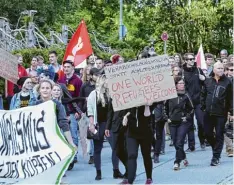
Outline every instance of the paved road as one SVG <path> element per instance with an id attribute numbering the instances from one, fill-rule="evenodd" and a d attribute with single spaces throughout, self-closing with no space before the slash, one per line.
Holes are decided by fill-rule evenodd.
<path id="1" fill-rule="evenodd" d="M 219 166 L 213 167 L 210 166 L 210 162 L 212 155 L 211 148 L 209 147 L 203 152 L 197 144 L 196 152 L 188 153 L 187 156 L 189 162 L 189 166 L 178 171 L 174 171 L 172 170 L 175 153 L 174 148 L 169 146 L 169 140 L 166 144 L 166 155 L 160 155 L 160 163 L 156 164 L 153 164 L 153 180 L 155 184 L 233 184 L 233 158 L 227 157 L 225 150 L 225 145 L 222 155 Z M 72 171 L 68 171 L 62 181 L 63 183 L 72 184 L 117 184 L 122 181 L 118 179 L 113 179 L 112 175 L 113 175 L 111 159 L 111 149 L 109 143 L 105 142 L 104 147 L 102 153 L 102 175 L 103 179 L 100 181 L 96 181 L 94 180 L 96 173 L 94 166 L 87 164 L 88 158 L 84 159 L 80 154 L 78 159 L 79 161 L 74 167 Z M 146 177 L 142 157 L 139 150 L 137 176 L 134 184 L 144 184 Z M 124 172 L 122 164 L 120 162 L 120 170 Z"/>

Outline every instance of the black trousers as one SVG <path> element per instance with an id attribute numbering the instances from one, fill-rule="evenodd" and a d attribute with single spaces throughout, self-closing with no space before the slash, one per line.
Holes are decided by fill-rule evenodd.
<path id="1" fill-rule="evenodd" d="M 116 152 L 117 157 L 118 157 L 125 167 L 127 173 L 127 166 L 128 162 L 127 147 L 126 134 L 126 130 L 124 127 L 122 128 L 118 131 L 119 132 L 113 133 L 112 143 L 112 147 L 113 151 L 117 151 Z"/>
<path id="2" fill-rule="evenodd" d="M 201 109 L 201 105 L 199 104 L 194 106 L 194 112 L 197 120 L 198 132 L 198 136 L 200 143 L 200 144 L 204 144 L 205 142 L 204 125 L 204 114 L 202 110 Z M 194 113 L 191 117 L 191 120 L 189 120 L 190 127 L 188 133 L 188 142 L 189 148 L 191 148 L 195 147 L 195 142 L 194 125 L 194 118 L 193 120 L 194 115 Z"/>
<path id="3" fill-rule="evenodd" d="M 155 126 L 156 128 L 155 127 L 156 136 L 155 145 L 154 152 L 158 157 L 160 153 L 162 148 L 163 136 L 164 129 L 165 123 L 165 121 L 161 121 L 157 122 Z"/>
<path id="4" fill-rule="evenodd" d="M 128 183 L 131 184 L 133 183 L 135 176 L 137 168 L 137 163 L 138 151 L 139 145 L 141 148 L 142 155 L 143 157 L 144 163 L 147 179 L 149 178 L 152 179 L 152 166 L 151 151 L 152 137 L 150 137 L 143 139 L 137 139 L 129 137 L 127 137 L 128 155 Z"/>
<path id="5" fill-rule="evenodd" d="M 205 135 L 207 140 L 211 146 L 212 148 L 213 153 L 213 157 L 219 159 L 223 148 L 224 140 L 225 125 L 227 118 L 223 116 L 221 116 L 209 115 L 209 113 L 205 113 L 204 118 L 204 125 Z M 213 132 L 215 128 L 215 134 L 214 136 Z"/>
<path id="6" fill-rule="evenodd" d="M 180 164 L 180 162 L 186 158 L 186 155 L 184 149 L 184 143 L 186 135 L 188 131 L 189 126 L 188 122 L 181 122 L 183 123 L 175 124 L 172 123 L 168 126 L 170 126 L 170 130 L 174 145 L 174 146 L 176 150 L 176 160 L 173 162 Z"/>

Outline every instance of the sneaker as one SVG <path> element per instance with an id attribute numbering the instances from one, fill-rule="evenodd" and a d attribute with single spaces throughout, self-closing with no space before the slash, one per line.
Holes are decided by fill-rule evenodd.
<path id="1" fill-rule="evenodd" d="M 233 157 L 233 150 L 231 149 L 229 149 L 227 153 L 228 157 Z"/>
<path id="2" fill-rule="evenodd" d="M 216 166 L 220 164 L 219 159 L 215 158 L 212 158 L 210 166 L 211 165 L 212 166 Z"/>
<path id="3" fill-rule="evenodd" d="M 185 160 L 184 158 L 183 163 L 186 168 L 189 164 L 188 160 L 186 159 Z"/>
<path id="4" fill-rule="evenodd" d="M 174 146 L 172 139 L 171 142 L 169 145 L 170 146 Z"/>
<path id="5" fill-rule="evenodd" d="M 153 183 L 152 179 L 147 179 L 145 183 L 146 184 L 153 184 Z"/>
<path id="6" fill-rule="evenodd" d="M 194 152 L 195 150 L 195 148 L 189 148 L 185 151 L 188 152 Z"/>
<path id="7" fill-rule="evenodd" d="M 128 181 L 128 179 L 123 179 L 123 181 L 118 184 L 122 185 L 126 185 L 129 184 Z"/>
<path id="8" fill-rule="evenodd" d="M 205 150 L 206 146 L 206 144 L 201 144 L 200 146 L 202 150 Z"/>
<path id="9" fill-rule="evenodd" d="M 170 135 L 166 135 L 165 140 L 166 141 L 172 140 L 171 139 Z"/>
<path id="10" fill-rule="evenodd" d="M 92 156 L 90 156 L 90 158 L 88 162 L 88 164 L 94 164 L 94 157 Z"/>
<path id="11" fill-rule="evenodd" d="M 165 151 L 163 149 L 160 153 L 161 155 L 165 155 Z"/>
<path id="12" fill-rule="evenodd" d="M 159 156 L 155 155 L 154 156 L 154 163 L 159 163 Z"/>
<path id="13" fill-rule="evenodd" d="M 176 171 L 180 169 L 180 165 L 177 163 L 175 163 L 173 167 L 173 171 L 174 170 Z"/>

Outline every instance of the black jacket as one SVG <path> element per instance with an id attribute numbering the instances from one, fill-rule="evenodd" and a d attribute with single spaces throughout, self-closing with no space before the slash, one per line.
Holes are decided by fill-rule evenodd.
<path id="1" fill-rule="evenodd" d="M 193 113 L 194 109 L 193 104 L 190 97 L 188 93 L 184 93 L 186 94 L 178 94 L 178 97 L 176 98 L 170 99 L 166 101 L 165 106 L 165 111 L 168 118 L 169 119 L 170 119 L 172 123 L 181 123 L 182 121 L 182 117 L 186 117 L 186 120 L 192 119 L 191 116 Z"/>
<path id="2" fill-rule="evenodd" d="M 209 113 L 211 115 L 223 116 L 227 116 L 228 110 L 233 116 L 233 91 L 232 87 L 233 85 L 230 79 L 224 75 L 223 75 L 218 82 L 212 77 L 206 79 L 204 88 L 203 89 L 201 96 L 201 101 L 202 109 Z"/>
<path id="3" fill-rule="evenodd" d="M 184 77 L 186 90 L 190 96 L 194 105 L 198 105 L 200 102 L 200 95 L 203 84 L 204 86 L 204 81 L 201 81 L 199 78 L 199 74 L 205 76 L 203 72 L 200 68 L 196 67 L 196 65 L 191 68 L 187 68 L 186 64 L 184 64 L 183 69 L 184 69 L 183 74 Z"/>
<path id="4" fill-rule="evenodd" d="M 86 97 L 84 98 L 88 97 L 90 93 L 94 90 L 95 90 L 95 85 L 92 85 L 89 81 L 84 83 L 83 83 L 80 90 L 80 97 Z M 79 105 L 82 111 L 83 112 L 87 112 L 87 101 L 85 101 L 79 104 Z"/>
<path id="5" fill-rule="evenodd" d="M 123 118 L 126 114 L 127 113 L 126 110 L 123 110 L 114 112 L 112 104 L 112 99 L 111 99 L 108 104 L 108 111 L 107 120 L 106 129 L 108 130 L 112 130 L 113 133 L 117 133 L 123 126 L 122 125 Z"/>
<path id="6" fill-rule="evenodd" d="M 138 139 L 144 139 L 149 138 L 147 139 L 152 139 L 153 135 L 152 128 L 152 116 L 146 117 L 144 115 L 145 106 L 141 106 L 139 107 L 135 107 L 128 110 L 127 112 L 130 112 L 130 114 L 128 117 L 128 127 L 127 134 L 128 132 L 128 137 L 130 137 Z M 156 105 L 156 103 L 155 103 L 151 106 L 150 107 L 150 112 L 152 113 Z"/>
<path id="7" fill-rule="evenodd" d="M 165 121 L 167 121 L 167 118 L 165 112 L 165 102 L 158 102 L 156 105 L 154 110 L 153 111 L 154 115 L 154 119 L 155 123 Z"/>

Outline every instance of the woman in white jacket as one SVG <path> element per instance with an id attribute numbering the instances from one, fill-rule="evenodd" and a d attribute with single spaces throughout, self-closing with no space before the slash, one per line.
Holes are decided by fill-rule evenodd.
<path id="1" fill-rule="evenodd" d="M 105 131 L 107 119 L 108 109 L 108 103 L 110 98 L 107 86 L 107 80 L 104 74 L 103 76 L 98 77 L 96 84 L 96 89 L 90 93 L 88 97 L 87 104 L 87 111 L 90 122 L 89 129 L 92 133 L 96 133 L 98 130 L 98 139 L 94 139 L 94 162 L 97 173 L 95 180 L 101 180 L 102 176 L 101 175 L 101 153 L 103 146 L 103 142 Z M 113 166 L 114 174 L 118 174 L 118 178 L 123 178 L 123 176 L 119 171 L 119 160 L 116 155 L 117 154 L 112 152 L 112 162 Z M 109 141 L 110 145 L 112 145 L 111 139 L 107 141 Z M 113 175 L 115 179 L 115 177 L 117 176 Z"/>

